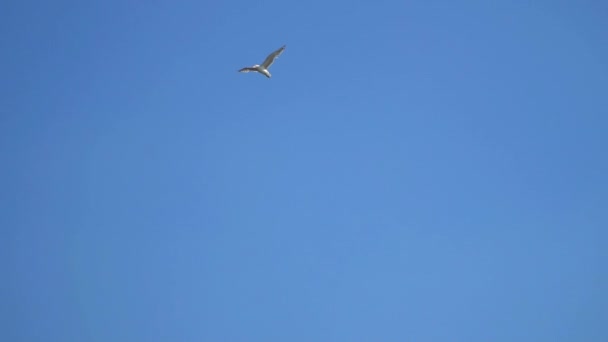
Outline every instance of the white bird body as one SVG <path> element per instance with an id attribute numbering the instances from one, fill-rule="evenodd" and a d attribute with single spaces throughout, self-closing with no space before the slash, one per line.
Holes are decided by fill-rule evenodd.
<path id="1" fill-rule="evenodd" d="M 261 65 L 257 64 L 250 67 L 245 67 L 237 71 L 240 72 L 256 72 L 260 73 L 264 75 L 268 78 L 271 78 L 271 75 L 268 69 L 273 63 L 276 58 L 285 50 L 286 44 L 280 48 L 269 55 Z"/>

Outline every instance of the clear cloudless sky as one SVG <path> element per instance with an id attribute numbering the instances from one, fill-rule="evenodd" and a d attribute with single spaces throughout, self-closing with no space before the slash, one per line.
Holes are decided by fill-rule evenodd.
<path id="1" fill-rule="evenodd" d="M 8 1 L 0 4 L 0 340 L 60 342 L 205 341 L 214 342 L 489 341 L 608 342 L 608 4 L 604 1 L 450 1 L 446 0 L 230 1 Z M 285 43 L 287 48 L 271 67 L 272 78 L 236 70 L 259 62 Z"/>

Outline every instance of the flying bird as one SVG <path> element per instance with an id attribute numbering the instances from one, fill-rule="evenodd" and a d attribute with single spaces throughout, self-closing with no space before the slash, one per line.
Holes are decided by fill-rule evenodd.
<path id="1" fill-rule="evenodd" d="M 261 65 L 256 64 L 250 67 L 245 67 L 239 70 L 239 72 L 256 72 L 260 73 L 264 75 L 268 78 L 271 78 L 271 74 L 269 73 L 268 68 L 272 65 L 274 61 L 285 49 L 287 45 L 285 45 L 280 48 L 269 55 L 267 57 Z"/>

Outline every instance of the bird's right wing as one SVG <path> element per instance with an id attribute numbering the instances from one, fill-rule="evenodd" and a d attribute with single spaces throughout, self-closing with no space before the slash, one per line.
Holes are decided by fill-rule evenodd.
<path id="1" fill-rule="evenodd" d="M 285 50 L 286 46 L 287 45 L 285 45 L 280 48 L 269 55 L 262 64 L 263 67 L 267 69 L 271 66 L 276 58 Z"/>

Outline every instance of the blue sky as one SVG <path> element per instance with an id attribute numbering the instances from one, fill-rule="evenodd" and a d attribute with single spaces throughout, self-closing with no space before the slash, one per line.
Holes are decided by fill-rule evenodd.
<path id="1" fill-rule="evenodd" d="M 601 1 L 315 1 L 298 2 L 114 1 L 7 1 L 0 6 L 0 99 L 0 227 L 0 340 L 5 341 L 467 341 L 608 341 L 608 45 L 607 4 Z M 288 47 L 271 68 L 272 79 L 235 70 L 259 62 L 284 43 Z"/>

